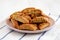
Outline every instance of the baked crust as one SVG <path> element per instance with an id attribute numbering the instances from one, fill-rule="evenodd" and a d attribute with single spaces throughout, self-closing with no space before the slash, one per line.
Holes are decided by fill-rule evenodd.
<path id="1" fill-rule="evenodd" d="M 33 24 L 23 24 L 21 25 L 20 25 L 19 29 L 24 30 L 22 29 L 26 30 L 30 30 L 34 31 L 37 30 L 37 26 Z"/>
<path id="2" fill-rule="evenodd" d="M 49 26 L 49 23 L 43 23 L 39 24 L 38 28 L 41 30 Z"/>
<path id="3" fill-rule="evenodd" d="M 21 11 L 16 12 L 11 15 L 10 14 L 10 19 L 8 20 L 10 20 L 14 27 L 15 28 L 19 29 L 20 30 L 30 30 L 34 31 L 37 30 L 41 30 L 47 27 L 51 24 L 50 19 L 50 17 L 49 17 L 42 12 L 41 10 L 31 7 L 32 8 L 27 8 Z M 38 25 L 37 26 L 37 24 L 38 24 Z"/>

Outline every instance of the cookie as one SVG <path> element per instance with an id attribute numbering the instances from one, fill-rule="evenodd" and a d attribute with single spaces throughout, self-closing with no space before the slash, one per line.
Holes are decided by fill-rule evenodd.
<path id="1" fill-rule="evenodd" d="M 51 24 L 47 23 L 42 23 L 40 24 L 39 24 L 38 28 L 41 30 L 49 26 Z"/>
<path id="2" fill-rule="evenodd" d="M 12 22 L 13 27 L 19 29 L 19 26 L 17 21 L 13 19 L 11 19 L 11 24 Z"/>
<path id="3" fill-rule="evenodd" d="M 20 29 L 23 30 L 30 30 L 34 31 L 37 30 L 37 26 L 33 24 L 22 24 L 21 26 L 20 24 Z"/>
<path id="4" fill-rule="evenodd" d="M 48 22 L 49 20 L 49 18 L 48 17 L 40 16 L 41 17 L 36 17 L 31 20 L 31 23 L 39 23 Z"/>

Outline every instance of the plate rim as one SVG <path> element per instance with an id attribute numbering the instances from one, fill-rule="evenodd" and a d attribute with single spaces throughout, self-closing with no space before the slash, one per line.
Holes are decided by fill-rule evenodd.
<path id="1" fill-rule="evenodd" d="M 55 23 L 55 21 L 51 18 L 50 18 L 52 22 L 50 26 L 45 28 L 42 30 L 31 31 L 27 30 L 20 30 L 13 27 L 11 27 L 10 23 L 9 25 L 9 20 L 8 19 L 10 18 L 7 18 L 6 21 L 7 26 L 11 29 L 18 32 L 25 33 L 39 33 L 50 30 Z"/>

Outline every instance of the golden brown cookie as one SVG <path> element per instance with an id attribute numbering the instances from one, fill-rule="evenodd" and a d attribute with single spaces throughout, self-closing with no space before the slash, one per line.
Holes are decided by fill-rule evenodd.
<path id="1" fill-rule="evenodd" d="M 31 17 L 27 15 L 24 15 L 26 16 L 22 16 L 24 17 L 30 21 L 31 21 Z"/>
<path id="2" fill-rule="evenodd" d="M 22 24 L 21 26 L 20 24 L 20 29 L 23 30 L 30 30 L 34 31 L 37 30 L 37 26 L 33 24 Z"/>
<path id="3" fill-rule="evenodd" d="M 22 11 L 22 12 L 26 14 L 26 15 L 30 15 L 32 18 L 38 16 L 42 15 L 42 11 L 38 9 L 32 8 L 27 8 Z"/>
<path id="4" fill-rule="evenodd" d="M 20 22 L 25 23 L 29 23 L 29 21 L 26 17 L 22 16 L 18 16 L 18 15 L 14 17 L 14 19 Z"/>
<path id="5" fill-rule="evenodd" d="M 32 23 L 39 23 L 48 22 L 49 20 L 49 18 L 44 16 L 39 16 L 41 17 L 36 17 L 31 20 Z"/>
<path id="6" fill-rule="evenodd" d="M 39 24 L 38 28 L 41 30 L 49 26 L 51 24 L 47 23 L 42 23 L 40 24 Z"/>
<path id="7" fill-rule="evenodd" d="M 28 8 L 26 8 L 20 12 L 27 13 L 27 14 L 33 11 L 34 10 L 36 9 L 32 7 Z"/>
<path id="8" fill-rule="evenodd" d="M 19 12 L 15 12 L 10 16 L 12 17 L 14 15 L 22 15 L 24 13 L 22 13 L 18 11 Z"/>
<path id="9" fill-rule="evenodd" d="M 42 15 L 42 11 L 38 9 L 35 9 L 34 12 L 34 14 L 31 14 L 35 16 L 33 17 L 37 17 Z"/>
<path id="10" fill-rule="evenodd" d="M 11 22 L 14 27 L 15 28 L 19 29 L 19 26 L 17 21 L 13 19 L 11 19 Z"/>

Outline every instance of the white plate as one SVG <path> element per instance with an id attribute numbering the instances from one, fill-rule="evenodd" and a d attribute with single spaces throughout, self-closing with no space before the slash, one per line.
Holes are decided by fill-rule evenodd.
<path id="1" fill-rule="evenodd" d="M 9 28 L 18 32 L 27 33 L 39 33 L 50 30 L 53 26 L 52 26 L 54 23 L 54 21 L 51 17 L 50 19 L 51 23 L 50 26 L 42 30 L 31 31 L 25 30 L 21 30 L 14 28 L 11 22 L 7 19 L 6 18 L 6 22 Z"/>

